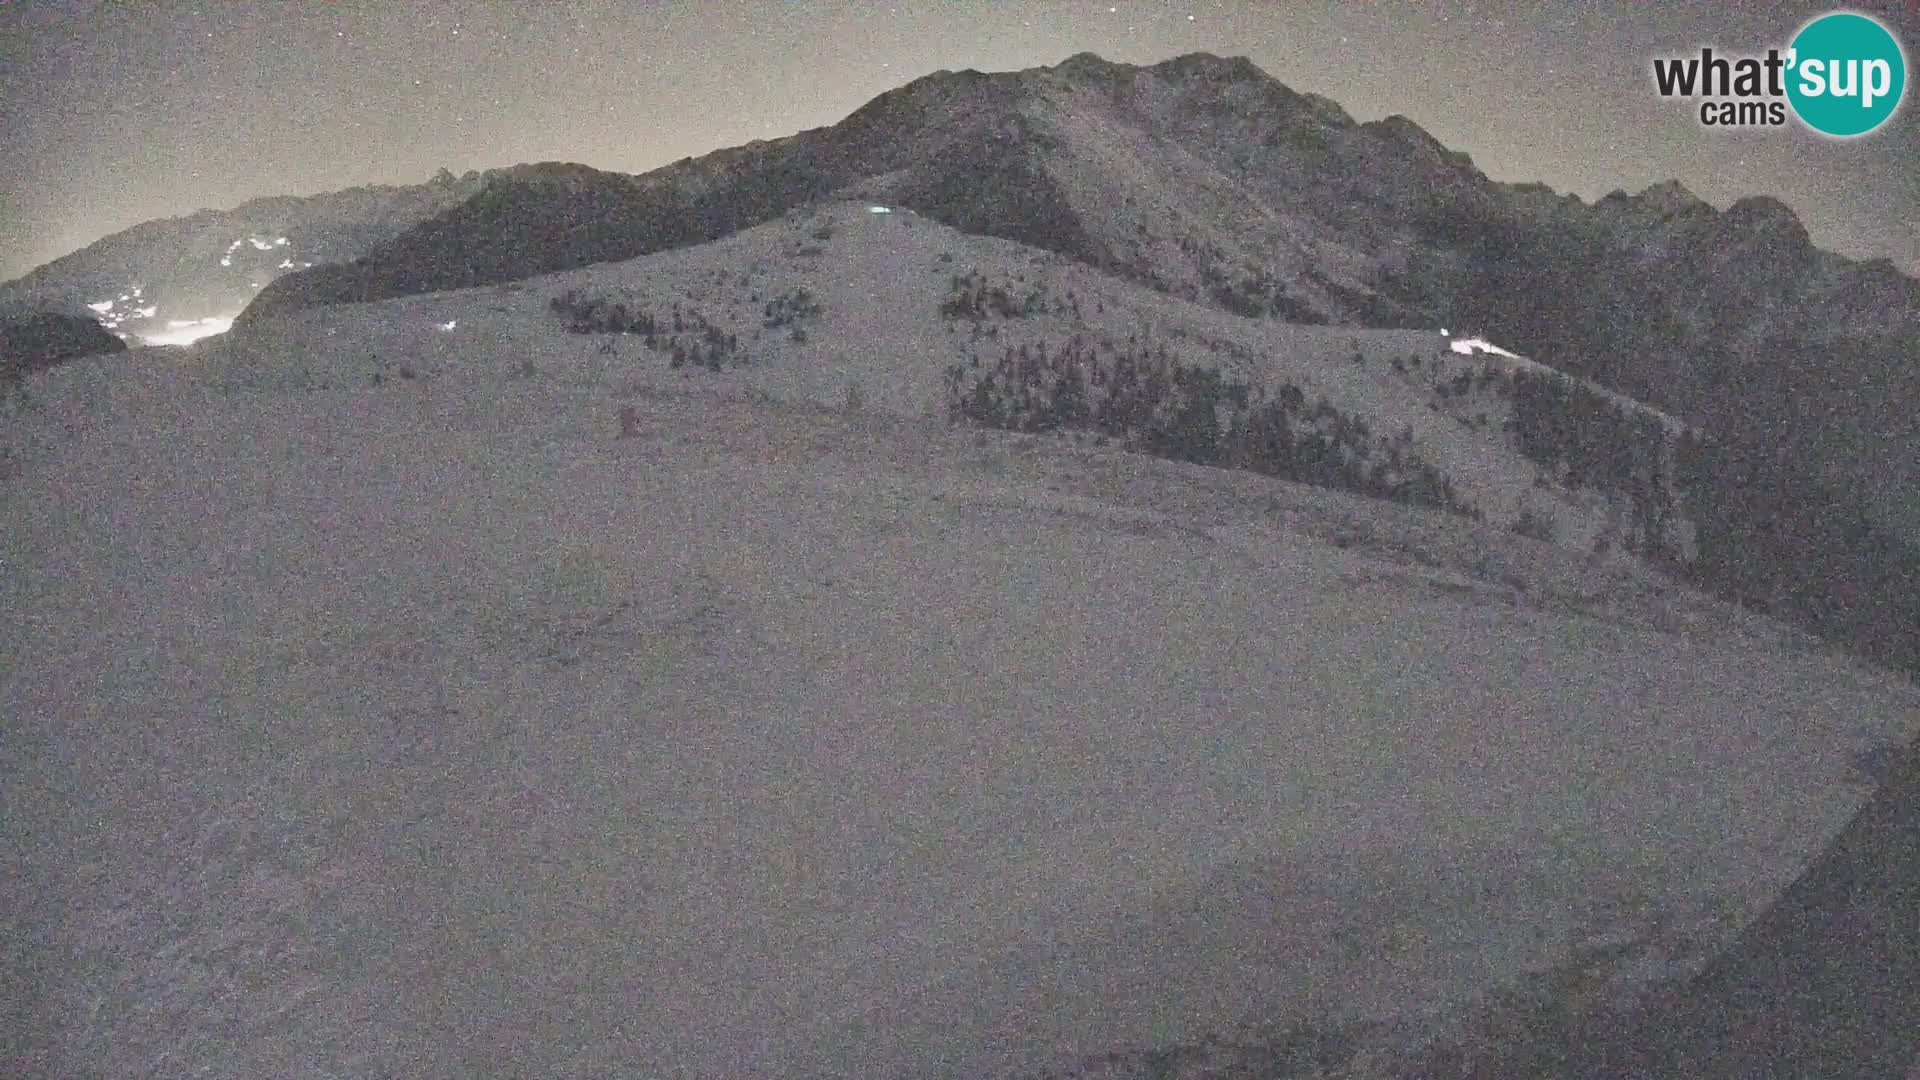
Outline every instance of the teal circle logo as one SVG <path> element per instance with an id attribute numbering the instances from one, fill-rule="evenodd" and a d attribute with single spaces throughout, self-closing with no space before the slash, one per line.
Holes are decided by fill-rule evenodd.
<path id="1" fill-rule="evenodd" d="M 1871 17 L 1848 12 L 1824 15 L 1803 27 L 1791 44 L 1787 95 L 1795 112 L 1813 130 L 1835 137 L 1853 137 L 1875 130 L 1895 114 L 1904 94 L 1906 79 L 1905 55 L 1899 43 L 1887 29 Z"/>

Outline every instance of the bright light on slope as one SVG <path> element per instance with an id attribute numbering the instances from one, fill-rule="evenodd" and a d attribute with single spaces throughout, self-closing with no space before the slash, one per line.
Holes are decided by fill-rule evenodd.
<path id="1" fill-rule="evenodd" d="M 116 301 L 110 300 L 100 302 L 90 303 L 87 306 L 95 312 L 104 314 L 112 310 Z"/>
<path id="2" fill-rule="evenodd" d="M 1449 346 L 1451 351 L 1470 356 L 1476 352 L 1484 352 L 1510 358 L 1519 359 L 1518 355 L 1494 345 L 1482 338 L 1474 337 L 1452 340 Z"/>
<path id="3" fill-rule="evenodd" d="M 142 335 L 141 339 L 144 344 L 158 346 L 185 345 L 203 338 L 226 332 L 232 326 L 233 318 L 216 318 L 192 320 L 168 320 L 168 329 L 157 333 Z"/>

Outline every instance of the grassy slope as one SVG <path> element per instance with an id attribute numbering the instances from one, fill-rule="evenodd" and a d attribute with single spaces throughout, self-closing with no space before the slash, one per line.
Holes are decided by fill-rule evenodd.
<path id="1" fill-rule="evenodd" d="M 31 407 L 7 428 L 0 690 L 7 878 L 13 1053 L 36 1071 L 126 1075 L 210 1065 L 213 1074 L 591 1075 L 1032 1063 L 1236 1026 L 1362 1016 L 1407 1022 L 1561 963 L 1595 938 L 1627 942 L 1608 970 L 1632 984 L 1695 959 L 1758 911 L 1862 801 L 1851 755 L 1920 728 L 1915 691 L 1645 575 L 1485 528 L 1266 480 L 1036 440 L 954 433 L 918 420 L 769 403 L 748 391 L 832 401 L 855 378 L 880 405 L 918 412 L 898 359 L 920 322 L 824 288 L 829 312 L 869 312 L 869 349 L 781 353 L 750 375 L 687 378 L 556 329 L 543 306 L 552 288 L 429 297 L 310 315 L 296 336 L 86 361 L 30 377 Z M 368 370 L 405 361 L 421 377 L 367 385 Z M 946 281 L 904 258 L 883 280 Z M 639 435 L 615 439 L 620 406 L 633 406 Z"/>

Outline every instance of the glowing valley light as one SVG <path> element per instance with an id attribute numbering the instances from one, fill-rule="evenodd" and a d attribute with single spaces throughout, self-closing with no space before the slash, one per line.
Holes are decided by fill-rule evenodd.
<path id="1" fill-rule="evenodd" d="M 457 326 L 457 320 L 451 320 L 444 323 L 436 324 L 438 329 L 445 331 L 451 331 Z"/>
<path id="2" fill-rule="evenodd" d="M 141 336 L 142 343 L 151 346 L 185 345 L 204 338 L 226 332 L 232 326 L 233 318 L 205 318 L 194 320 L 168 320 L 166 330 Z"/>
<path id="3" fill-rule="evenodd" d="M 88 304 L 87 306 L 95 312 L 104 314 L 111 311 L 116 301 L 111 300 L 107 300 Z"/>
<path id="4" fill-rule="evenodd" d="M 276 267 L 279 269 L 291 269 L 295 267 L 294 262 L 290 259 L 285 259 Z"/>
<path id="5" fill-rule="evenodd" d="M 254 237 L 256 238 L 250 238 L 250 242 L 256 250 L 265 251 L 270 250 L 275 246 L 273 243 Z"/>
<path id="6" fill-rule="evenodd" d="M 220 261 L 220 265 L 224 267 L 230 267 L 232 264 L 231 257 L 223 256 Z"/>
<path id="7" fill-rule="evenodd" d="M 135 317 L 144 318 L 151 318 L 157 313 L 157 305 L 152 305 L 135 309 Z"/>

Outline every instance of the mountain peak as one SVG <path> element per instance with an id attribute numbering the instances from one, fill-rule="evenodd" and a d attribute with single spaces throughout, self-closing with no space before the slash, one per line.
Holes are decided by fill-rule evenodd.
<path id="1" fill-rule="evenodd" d="M 1787 250 L 1811 254 L 1813 247 L 1809 234 L 1795 213 L 1779 199 L 1769 196 L 1748 196 L 1736 201 L 1721 218 L 1723 228 L 1749 237 L 1764 238 L 1782 245 Z"/>
<path id="2" fill-rule="evenodd" d="M 1445 157 L 1466 157 L 1464 153 L 1450 150 L 1429 132 L 1416 122 L 1403 114 L 1393 114 L 1363 126 L 1377 133 L 1386 135 L 1403 144 L 1420 147 Z"/>
<path id="3" fill-rule="evenodd" d="M 1708 205 L 1676 179 L 1669 179 L 1648 187 L 1637 196 L 1638 201 L 1670 215 Z"/>
<path id="4" fill-rule="evenodd" d="M 1420 125 L 1405 115 L 1395 114 L 1361 125 L 1363 130 L 1413 152 L 1408 160 L 1442 164 L 1443 171 L 1479 175 L 1470 155 L 1464 152 L 1451 150 Z"/>
<path id="5" fill-rule="evenodd" d="M 1245 79 L 1270 79 L 1266 73 L 1245 56 L 1222 57 L 1209 52 L 1193 52 L 1169 59 L 1153 66 L 1155 73 L 1182 78 L 1200 78 L 1226 80 Z"/>
<path id="6" fill-rule="evenodd" d="M 1793 229 L 1801 228 L 1796 214 L 1783 201 L 1771 196 L 1758 195 L 1742 197 L 1727 210 L 1727 217 L 1736 221 Z"/>
<path id="7" fill-rule="evenodd" d="M 1053 69 L 1064 75 L 1079 77 L 1104 77 L 1125 71 L 1132 70 L 1132 66 L 1109 61 L 1092 51 L 1082 51 L 1066 58 Z"/>

